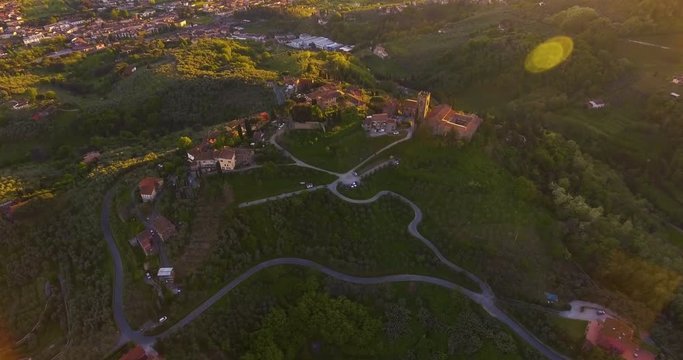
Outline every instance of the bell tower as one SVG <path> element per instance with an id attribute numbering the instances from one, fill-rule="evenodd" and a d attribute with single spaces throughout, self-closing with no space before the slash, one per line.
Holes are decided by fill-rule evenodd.
<path id="1" fill-rule="evenodd" d="M 428 115 L 431 95 L 430 92 L 424 91 L 419 91 L 417 98 L 417 105 L 416 122 L 420 122 L 426 119 L 427 115 Z"/>

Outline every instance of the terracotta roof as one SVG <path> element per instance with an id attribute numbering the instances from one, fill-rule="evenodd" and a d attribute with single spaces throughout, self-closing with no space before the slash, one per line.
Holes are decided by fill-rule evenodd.
<path id="1" fill-rule="evenodd" d="M 451 106 L 444 104 L 442 104 L 435 107 L 430 111 L 428 116 L 428 120 L 436 121 L 440 121 L 444 119 L 452 110 Z"/>
<path id="2" fill-rule="evenodd" d="M 213 158 L 213 151 L 209 150 L 207 150 L 203 147 L 202 146 L 198 146 L 188 151 L 188 154 L 192 156 L 193 157 L 195 161 L 212 160 Z"/>
<path id="3" fill-rule="evenodd" d="M 390 99 L 386 101 L 384 106 L 383 107 L 383 112 L 389 114 L 394 115 L 397 113 L 398 109 L 398 105 L 397 101 L 393 99 Z"/>
<path id="4" fill-rule="evenodd" d="M 86 164 L 90 164 L 96 161 L 101 157 L 101 153 L 97 151 L 92 151 L 83 155 L 83 162 Z"/>
<path id="5" fill-rule="evenodd" d="M 230 159 L 235 158 L 236 151 L 232 148 L 228 147 L 225 147 L 219 151 L 216 152 L 215 157 L 215 158 L 226 159 Z"/>
<path id="6" fill-rule="evenodd" d="M 154 177 L 147 177 L 140 180 L 139 185 L 139 189 L 141 194 L 144 195 L 152 195 L 158 186 L 160 186 L 162 182 L 162 180 L 158 178 Z"/>
<path id="7" fill-rule="evenodd" d="M 142 249 L 145 255 L 151 255 L 154 251 L 153 244 L 153 240 L 154 234 L 151 230 L 147 229 L 136 235 L 136 240 Z"/>
<path id="8" fill-rule="evenodd" d="M 242 165 L 247 164 L 252 162 L 254 155 L 254 151 L 250 149 L 242 148 L 237 148 L 235 149 L 236 163 Z"/>
<path id="9" fill-rule="evenodd" d="M 483 120 L 475 114 L 468 114 L 458 111 L 453 110 L 449 105 L 442 104 L 437 106 L 431 110 L 426 120 L 430 122 L 432 126 L 442 132 L 447 132 L 449 128 L 454 129 L 458 132 L 461 137 L 468 139 L 472 137 Z"/>
<path id="10" fill-rule="evenodd" d="M 139 345 L 132 349 L 120 358 L 120 360 L 147 360 L 148 358 L 146 354 L 144 349 L 140 346 Z"/>
<path id="11" fill-rule="evenodd" d="M 150 218 L 150 223 L 151 227 L 161 239 L 163 242 L 175 235 L 177 231 L 175 225 L 165 217 L 161 215 L 155 215 L 151 220 Z"/>
<path id="12" fill-rule="evenodd" d="M 388 114 L 386 113 L 378 113 L 380 114 L 375 114 L 371 115 L 371 120 L 374 121 L 382 122 L 383 121 L 389 121 L 390 119 Z"/>
<path id="13" fill-rule="evenodd" d="M 401 101 L 400 106 L 401 110 L 404 114 L 409 113 L 409 114 L 413 114 L 417 111 L 418 105 L 417 101 L 413 99 L 408 99 Z"/>

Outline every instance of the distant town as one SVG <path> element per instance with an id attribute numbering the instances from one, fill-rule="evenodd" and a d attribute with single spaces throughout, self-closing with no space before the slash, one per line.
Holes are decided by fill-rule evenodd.
<path id="1" fill-rule="evenodd" d="M 47 55 L 49 57 L 62 57 L 78 52 L 93 52 L 112 46 L 120 45 L 122 40 L 133 39 L 162 40 L 192 39 L 217 37 L 244 40 L 263 41 L 267 38 L 263 35 L 247 33 L 241 25 L 250 21 L 237 21 L 231 16 L 237 11 L 246 9 L 250 6 L 281 7 L 288 2 L 240 1 L 224 1 L 206 2 L 198 8 L 185 1 L 161 2 L 157 4 L 152 1 L 114 0 L 96 0 L 89 3 L 88 12 L 51 18 L 46 21 L 26 21 L 18 2 L 3 2 L 0 6 L 0 57 L 6 56 L 11 48 L 19 46 L 30 46 L 53 40 L 58 40 L 66 42 L 65 47 Z M 353 46 L 338 43 L 324 37 L 305 34 L 283 34 L 274 38 L 277 42 L 296 49 L 314 49 L 351 52 Z M 214 18 L 209 24 L 187 24 L 188 13 L 199 11 L 206 16 Z"/>

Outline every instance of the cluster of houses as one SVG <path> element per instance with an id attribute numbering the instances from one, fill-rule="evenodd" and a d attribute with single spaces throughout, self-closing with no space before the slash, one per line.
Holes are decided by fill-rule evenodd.
<path id="1" fill-rule="evenodd" d="M 165 242 L 177 234 L 176 226 L 170 220 L 159 214 L 153 214 L 148 219 L 146 229 L 135 236 L 131 241 L 131 245 L 139 245 L 145 255 L 148 256 L 158 253 L 160 242 Z M 141 201 L 148 202 L 154 201 L 161 190 L 164 183 L 162 179 L 154 177 L 146 177 L 141 179 L 138 185 Z"/>
<path id="2" fill-rule="evenodd" d="M 217 147 L 216 145 L 220 137 L 226 134 L 232 137 L 240 136 L 252 146 L 262 143 L 266 141 L 265 132 L 263 128 L 268 124 L 270 119 L 268 113 L 261 113 L 244 118 L 237 119 L 229 122 L 221 128 L 209 131 L 200 144 L 187 151 L 187 159 L 190 164 L 190 169 L 195 175 L 210 174 L 221 172 L 229 172 L 238 168 L 250 166 L 254 161 L 254 150 L 247 147 L 235 147 L 225 146 Z M 249 139 L 246 135 L 250 135 Z"/>
<path id="3" fill-rule="evenodd" d="M 239 167 L 245 167 L 252 164 L 254 156 L 254 150 L 246 148 L 234 148 L 226 146 L 219 149 L 214 149 L 213 147 L 202 144 L 188 151 L 187 155 L 191 170 L 199 174 L 210 174 L 218 172 L 228 172 L 234 170 Z"/>
<path id="4" fill-rule="evenodd" d="M 129 18 L 115 19 L 107 19 L 103 17 L 90 17 L 79 14 L 62 16 L 58 22 L 45 25 L 36 25 L 25 23 L 18 2 L 1 2 L 0 7 L 0 23 L 6 26 L 0 26 L 0 49 L 19 44 L 27 46 L 35 45 L 58 36 L 66 38 L 69 42 L 67 47 L 48 55 L 48 57 L 57 57 L 66 56 L 75 52 L 89 52 L 104 49 L 107 44 L 111 44 L 119 40 L 138 37 L 144 35 L 158 34 L 166 30 L 185 27 L 186 21 L 179 18 L 178 9 L 188 6 L 179 1 L 156 4 L 129 0 L 95 0 L 92 5 L 97 14 L 101 14 L 114 9 L 124 10 L 133 12 Z"/>
<path id="5" fill-rule="evenodd" d="M 284 92 L 284 96 L 288 98 L 296 98 L 299 102 L 303 100 L 308 103 L 319 106 L 323 111 L 333 107 L 337 107 L 352 106 L 364 109 L 367 104 L 367 97 L 364 93 L 361 88 L 354 86 L 344 86 L 339 82 L 330 82 L 320 85 L 316 84 L 313 80 L 305 78 L 283 77 Z"/>
<path id="6" fill-rule="evenodd" d="M 479 116 L 454 109 L 449 105 L 443 104 L 430 108 L 431 93 L 422 91 L 417 94 L 417 99 L 398 99 L 390 98 L 386 99 L 381 111 L 368 115 L 364 120 L 362 125 L 370 137 L 392 134 L 396 135 L 402 124 L 409 126 L 414 123 L 423 123 L 432 129 L 434 135 L 444 135 L 453 132 L 460 138 L 466 140 L 471 139 L 483 121 Z M 304 100 L 325 110 L 335 106 L 340 107 L 351 106 L 362 109 L 366 109 L 368 104 L 367 97 L 360 88 L 352 86 L 343 87 L 341 83 L 336 82 L 328 83 L 316 87 L 311 80 L 285 77 L 283 81 L 285 96 Z"/>
<path id="7" fill-rule="evenodd" d="M 159 253 L 162 245 L 177 234 L 176 226 L 172 222 L 162 215 L 155 213 L 148 217 L 145 223 L 145 229 L 140 232 L 129 241 L 132 246 L 139 246 L 145 256 L 152 256 Z M 138 182 L 138 189 L 142 202 L 146 203 L 154 201 L 157 197 L 165 182 L 160 178 L 154 177 L 145 177 Z M 169 285 L 173 285 L 175 273 L 172 267 L 161 267 L 158 271 L 157 275 L 158 279 Z"/>
<path id="8" fill-rule="evenodd" d="M 398 129 L 401 124 L 409 124 L 415 120 L 418 112 L 418 100 L 410 99 L 397 100 L 392 98 L 387 100 L 383 107 L 382 112 L 366 116 L 363 123 L 363 127 L 370 137 L 392 134 L 397 135 Z"/>

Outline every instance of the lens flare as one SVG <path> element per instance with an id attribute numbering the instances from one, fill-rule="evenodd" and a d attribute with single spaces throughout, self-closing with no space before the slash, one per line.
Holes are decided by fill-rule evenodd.
<path id="1" fill-rule="evenodd" d="M 527 57 L 525 63 L 526 70 L 532 73 L 541 73 L 552 69 L 564 62 L 572 53 L 574 46 L 573 40 L 566 36 L 558 36 L 550 39 L 537 46 Z"/>

